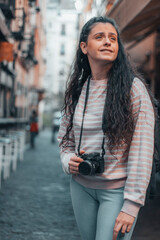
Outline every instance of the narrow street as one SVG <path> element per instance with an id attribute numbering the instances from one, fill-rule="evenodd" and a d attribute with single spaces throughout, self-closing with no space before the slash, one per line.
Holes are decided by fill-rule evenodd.
<path id="1" fill-rule="evenodd" d="M 33 150 L 29 148 L 26 149 L 23 162 L 19 163 L 16 171 L 12 173 L 9 179 L 2 182 L 2 187 L 0 191 L 0 240 L 80 240 L 80 238 L 73 213 L 71 203 L 69 188 L 69 176 L 65 175 L 62 170 L 59 158 L 59 151 L 57 143 L 51 143 L 51 133 L 47 130 L 40 133 L 36 140 L 36 148 Z M 160 199 L 155 200 L 150 200 L 142 210 L 133 236 L 132 240 L 160 240 Z"/>
<path id="2" fill-rule="evenodd" d="M 2 187 L 0 191 L 0 240 L 70 240 L 68 239 L 76 240 L 80 240 L 71 205 L 69 189 L 69 177 L 64 174 L 61 168 L 61 164 L 59 158 L 59 150 L 56 144 L 51 144 L 51 134 L 48 130 L 40 133 L 36 140 L 36 148 L 33 150 L 28 148 L 25 152 L 24 161 L 19 163 L 16 171 L 12 173 L 9 179 L 2 183 Z"/>

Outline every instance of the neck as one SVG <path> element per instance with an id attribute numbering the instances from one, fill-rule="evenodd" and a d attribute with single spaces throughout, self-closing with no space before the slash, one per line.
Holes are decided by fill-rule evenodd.
<path id="1" fill-rule="evenodd" d="M 94 80 L 102 80 L 107 78 L 108 76 L 108 74 L 112 66 L 112 63 L 108 64 L 100 65 L 97 64 L 93 66 L 91 65 L 93 64 L 90 64 L 92 76 L 93 81 Z"/>

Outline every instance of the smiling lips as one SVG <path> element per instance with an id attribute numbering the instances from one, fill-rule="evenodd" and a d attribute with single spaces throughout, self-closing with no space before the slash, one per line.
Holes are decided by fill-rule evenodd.
<path id="1" fill-rule="evenodd" d="M 102 49 L 99 51 L 104 52 L 111 52 L 112 54 L 113 51 L 109 49 Z"/>

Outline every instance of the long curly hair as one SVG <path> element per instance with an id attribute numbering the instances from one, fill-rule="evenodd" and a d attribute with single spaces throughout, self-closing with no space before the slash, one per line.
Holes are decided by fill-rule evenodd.
<path id="1" fill-rule="evenodd" d="M 118 38 L 118 44 L 119 48 L 117 57 L 113 64 L 111 69 L 108 75 L 108 83 L 103 116 L 103 123 L 102 127 L 103 131 L 106 135 L 108 140 L 107 142 L 110 152 L 123 142 L 124 142 L 129 146 L 132 139 L 134 128 L 134 121 L 132 112 L 131 95 L 131 88 L 134 77 L 139 75 L 131 65 L 126 55 L 120 36 L 119 31 L 116 24 L 112 19 L 105 17 L 94 17 L 89 20 L 83 27 L 81 32 L 78 46 L 75 59 L 71 69 L 69 77 L 67 82 L 67 86 L 65 94 L 64 105 L 63 109 L 65 113 L 70 117 L 66 132 L 62 140 L 62 146 L 66 146 L 69 141 L 69 134 L 73 126 L 73 119 L 75 108 L 77 104 L 83 86 L 85 82 L 91 74 L 91 70 L 88 59 L 87 55 L 83 54 L 80 47 L 80 42 L 86 42 L 87 44 L 88 37 L 93 27 L 98 23 L 111 23 L 117 32 Z"/>

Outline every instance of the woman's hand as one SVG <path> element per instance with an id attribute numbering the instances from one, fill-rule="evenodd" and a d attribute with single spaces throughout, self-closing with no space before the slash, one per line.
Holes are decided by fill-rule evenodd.
<path id="1" fill-rule="evenodd" d="M 113 240 L 117 240 L 118 233 L 121 231 L 121 232 L 124 236 L 125 232 L 129 232 L 130 231 L 135 219 L 136 218 L 132 216 L 127 214 L 128 213 L 122 212 L 120 212 L 116 220 L 113 232 Z"/>
<path id="2" fill-rule="evenodd" d="M 84 161 L 83 159 L 75 155 L 71 157 L 69 163 L 69 171 L 70 173 L 75 175 L 79 174 L 79 164 Z M 80 149 L 80 154 L 82 154 L 86 151 L 81 150 Z"/>

